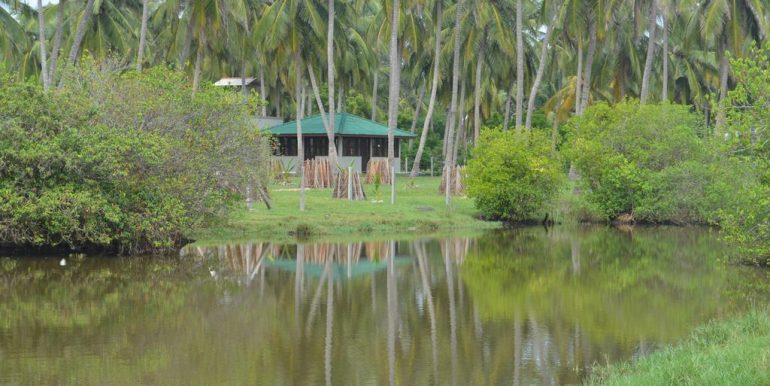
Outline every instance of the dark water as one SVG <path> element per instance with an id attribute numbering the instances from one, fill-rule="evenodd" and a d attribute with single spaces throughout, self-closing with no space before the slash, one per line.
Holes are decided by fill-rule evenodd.
<path id="1" fill-rule="evenodd" d="M 385 241 L 292 245 L 261 243 L 186 248 L 175 258 L 69 258 L 65 267 L 59 266 L 59 259 L 0 259 L 0 384 L 31 384 L 328 385 L 506 385 L 579 383 L 595 364 L 633 359 L 687 336 L 696 325 L 715 318 L 726 318 L 768 298 L 765 272 L 719 264 L 718 260 L 728 252 L 709 230 L 672 228 L 635 229 L 631 234 L 608 228 L 533 228 L 487 234 L 477 238 L 427 239 L 407 242 Z"/>

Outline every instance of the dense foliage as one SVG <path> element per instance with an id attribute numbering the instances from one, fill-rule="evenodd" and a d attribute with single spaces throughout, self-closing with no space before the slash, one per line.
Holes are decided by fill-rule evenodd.
<path id="1" fill-rule="evenodd" d="M 759 182 L 744 193 L 746 200 L 744 205 L 726 213 L 725 220 L 723 225 L 730 237 L 741 244 L 752 259 L 770 259 L 770 142 L 767 138 L 770 120 L 770 52 L 770 44 L 763 49 L 754 49 L 749 56 L 733 60 L 732 64 L 735 72 L 736 86 L 729 94 L 722 108 L 726 110 L 728 132 L 726 136 L 730 152 L 736 158 L 742 159 L 748 167 L 757 174 Z"/>
<path id="2" fill-rule="evenodd" d="M 473 149 L 474 154 L 466 169 L 467 175 L 465 182 L 469 196 L 474 199 L 477 207 L 486 217 L 508 221 L 521 221 L 544 217 L 544 206 L 556 195 L 562 180 L 562 172 L 559 164 L 554 158 L 548 141 L 534 132 L 528 135 L 517 134 L 512 131 L 487 130 L 481 135 L 478 145 Z"/>
<path id="3" fill-rule="evenodd" d="M 261 181 L 269 151 L 267 142 L 248 120 L 248 107 L 240 96 L 212 88 L 203 88 L 192 99 L 185 75 L 159 67 L 141 74 L 114 70 L 112 64 L 85 63 L 78 69 L 64 75 L 62 87 L 46 94 L 39 85 L 18 80 L 6 73 L 0 74 L 0 171 L 0 244 L 17 245 L 79 247 L 88 246 L 135 252 L 172 247 L 182 240 L 184 232 L 200 224 L 205 218 L 216 214 L 248 185 Z"/>
<path id="4" fill-rule="evenodd" d="M 719 212 L 734 205 L 730 201 L 741 185 L 752 183 L 751 173 L 743 169 L 738 162 L 721 155 L 704 138 L 698 117 L 683 106 L 666 104 L 656 105 L 641 105 L 633 100 L 612 106 L 605 103 L 599 103 L 587 109 L 583 115 L 572 119 L 569 123 L 573 136 L 566 152 L 580 175 L 578 183 L 586 200 L 598 207 L 606 219 L 616 219 L 620 214 L 632 215 L 637 222 L 670 222 L 680 224 L 705 223 L 717 221 Z"/>

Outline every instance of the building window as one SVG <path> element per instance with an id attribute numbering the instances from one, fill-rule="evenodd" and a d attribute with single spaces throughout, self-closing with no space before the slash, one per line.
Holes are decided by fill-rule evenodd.
<path id="1" fill-rule="evenodd" d="M 310 159 L 314 158 L 318 156 L 328 156 L 328 148 L 329 142 L 327 137 L 304 137 L 304 147 L 305 159 Z"/>
<path id="2" fill-rule="evenodd" d="M 372 157 L 388 157 L 388 143 L 387 138 L 372 138 Z M 394 156 L 398 159 L 400 152 L 399 139 L 394 139 Z"/>
<path id="3" fill-rule="evenodd" d="M 278 137 L 277 145 L 274 150 L 274 155 L 281 156 L 297 156 L 297 139 L 294 137 Z"/>

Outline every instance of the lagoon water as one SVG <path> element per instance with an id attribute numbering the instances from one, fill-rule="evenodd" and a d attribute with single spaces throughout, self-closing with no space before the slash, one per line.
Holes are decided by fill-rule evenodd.
<path id="1" fill-rule="evenodd" d="M 187 246 L 176 257 L 70 258 L 63 268 L 56 257 L 0 259 L 0 384 L 323 385 L 490 385 L 575 384 L 586 378 L 595 364 L 632 360 L 687 337 L 696 326 L 710 320 L 729 317 L 770 298 L 762 283 L 768 280 L 765 272 L 718 262 L 729 252 L 712 230 L 691 228 L 639 228 L 624 231 L 602 227 L 557 227 L 494 231 L 480 235 L 410 240 L 320 242 L 291 245 L 255 242 Z"/>

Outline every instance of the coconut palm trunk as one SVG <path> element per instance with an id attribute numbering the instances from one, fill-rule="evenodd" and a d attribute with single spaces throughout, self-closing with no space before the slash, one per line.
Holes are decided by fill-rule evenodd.
<path id="1" fill-rule="evenodd" d="M 194 35 L 194 25 L 191 14 L 187 22 L 186 31 L 184 39 L 182 46 L 182 50 L 180 54 L 179 59 L 178 67 L 183 68 L 188 60 L 192 44 L 192 40 Z M 180 9 L 185 9 L 187 13 L 191 12 L 190 7 L 189 0 L 188 0 L 184 2 L 184 5 Z"/>
<path id="2" fill-rule="evenodd" d="M 524 89 L 524 56 L 523 29 L 523 0 L 516 0 L 516 54 L 517 58 L 516 73 L 516 81 L 517 85 L 516 94 L 516 116 L 515 120 L 516 124 L 516 132 L 519 133 L 521 129 L 522 124 Z"/>
<path id="3" fill-rule="evenodd" d="M 328 103 L 329 107 L 328 122 L 326 127 L 328 142 L 328 156 L 332 169 L 332 173 L 336 175 L 338 161 L 335 140 L 335 129 L 336 119 L 335 102 L 334 98 L 335 94 L 335 74 L 334 51 L 334 46 L 335 6 L 335 0 L 328 0 L 327 51 L 327 71 L 328 93 Z"/>
<path id="4" fill-rule="evenodd" d="M 502 130 L 507 131 L 510 124 L 510 120 L 511 110 L 512 99 L 513 87 L 511 87 L 507 92 L 505 107 L 504 118 Z"/>
<path id="5" fill-rule="evenodd" d="M 420 169 L 420 164 L 423 154 L 428 132 L 431 122 L 435 107 L 439 79 L 440 63 L 441 39 L 441 31 L 443 14 L 442 9 L 442 1 L 437 1 L 436 30 L 434 40 L 433 72 L 432 76 L 431 93 L 427 111 L 420 138 L 417 151 L 415 155 L 414 163 L 411 170 L 410 177 L 416 177 Z"/>
<path id="6" fill-rule="evenodd" d="M 373 87 L 372 96 L 372 103 L 371 120 L 376 121 L 377 114 L 377 110 L 378 84 L 379 72 L 377 68 L 374 71 Z"/>
<path id="7" fill-rule="evenodd" d="M 663 50 L 662 54 L 663 58 L 662 83 L 662 92 L 661 101 L 668 101 L 668 97 L 669 65 L 668 66 L 669 42 L 668 43 L 669 36 L 668 25 L 667 21 L 668 15 L 668 11 L 666 11 L 663 16 Z"/>
<path id="8" fill-rule="evenodd" d="M 459 0 L 456 7 L 454 31 L 453 64 L 451 101 L 449 113 L 447 119 L 447 129 L 445 135 L 445 163 L 444 172 L 446 176 L 445 203 L 448 207 L 451 203 L 451 188 L 452 184 L 451 179 L 452 174 L 451 171 L 454 165 L 454 160 L 452 156 L 453 151 L 454 129 L 458 107 L 457 105 L 460 71 L 461 28 L 461 19 L 463 11 L 464 0 Z"/>
<path id="9" fill-rule="evenodd" d="M 582 100 L 580 108 L 581 114 L 587 107 L 590 99 L 591 89 L 592 68 L 596 49 L 597 39 L 597 16 L 592 13 L 590 22 L 589 33 L 590 35 L 589 40 L 589 44 L 586 56 L 585 66 L 583 79 L 584 79 L 582 91 Z"/>
<path id="10" fill-rule="evenodd" d="M 74 65 L 78 57 L 80 48 L 84 39 L 87 27 L 89 26 L 93 12 L 95 0 L 88 0 L 86 4 L 85 9 L 78 25 L 73 41 L 69 54 L 68 62 L 70 65 Z"/>
<path id="11" fill-rule="evenodd" d="M 398 42 L 398 32 L 400 4 L 400 0 L 392 0 L 392 6 L 390 44 L 390 63 L 390 73 L 388 111 L 388 160 L 391 167 L 395 166 L 395 145 L 394 136 L 397 123 L 398 108 L 400 92 L 400 62 Z"/>
<path id="12" fill-rule="evenodd" d="M 649 98 L 650 81 L 652 70 L 653 61 L 655 53 L 655 39 L 657 27 L 657 1 L 653 1 L 651 5 L 648 33 L 649 36 L 644 70 L 642 79 L 642 83 L 640 95 L 640 103 L 645 104 Z"/>
<path id="13" fill-rule="evenodd" d="M 548 47 L 555 25 L 558 16 L 558 12 L 554 12 L 552 16 L 542 43 L 538 67 L 530 92 L 528 100 L 527 114 L 525 127 L 528 132 L 532 127 L 532 117 L 534 112 L 536 96 L 545 71 L 547 55 L 548 53 Z"/>
<path id="14" fill-rule="evenodd" d="M 267 100 L 265 80 L 264 65 L 262 61 L 262 56 L 258 55 L 260 59 L 259 64 L 259 68 L 260 90 L 260 98 L 263 100 Z M 261 109 L 261 113 L 262 117 L 267 116 L 267 104 L 263 103 Z"/>
<path id="15" fill-rule="evenodd" d="M 300 183 L 300 204 L 299 202 L 300 211 L 304 211 L 305 205 L 304 162 L 304 146 L 302 132 L 302 126 L 301 122 L 303 118 L 304 105 L 304 95 L 302 95 L 302 74 L 303 70 L 301 61 L 300 48 L 296 47 L 294 52 L 295 78 L 296 123 L 297 147 L 297 171 L 299 175 Z"/>
<path id="16" fill-rule="evenodd" d="M 202 28 L 199 32 L 198 42 L 193 78 L 192 94 L 195 95 L 198 89 L 200 81 L 202 63 L 204 46 L 205 33 Z"/>
<path id="17" fill-rule="evenodd" d="M 49 76 L 48 74 L 49 84 L 53 84 L 55 81 L 57 62 L 61 48 L 63 33 L 64 5 L 67 0 L 61 0 L 57 6 L 56 25 L 56 29 L 53 42 L 53 46 L 51 52 L 51 56 L 49 62 Z"/>
<path id="18" fill-rule="evenodd" d="M 141 72 L 144 58 L 143 57 L 144 52 L 146 43 L 147 27 L 149 8 L 149 0 L 143 0 L 142 14 L 140 36 L 139 45 L 138 49 L 137 56 L 136 70 Z"/>
<path id="19" fill-rule="evenodd" d="M 577 46 L 577 61 L 578 59 L 577 67 L 575 85 L 575 114 L 580 116 L 581 112 L 580 108 L 582 99 L 582 90 L 583 60 L 583 49 L 582 36 L 577 39 L 578 48 Z"/>
<path id="20" fill-rule="evenodd" d="M 38 32 L 38 37 L 40 53 L 41 76 L 44 89 L 46 92 L 50 86 L 47 62 L 47 58 L 45 30 L 45 24 L 44 20 L 42 0 L 37 0 Z"/>
<path id="21" fill-rule="evenodd" d="M 473 143 L 476 144 L 480 135 L 481 121 L 481 113 L 480 109 L 481 105 L 482 73 L 486 46 L 486 29 L 483 36 L 484 39 L 479 50 L 475 71 L 474 103 L 474 122 Z"/>

